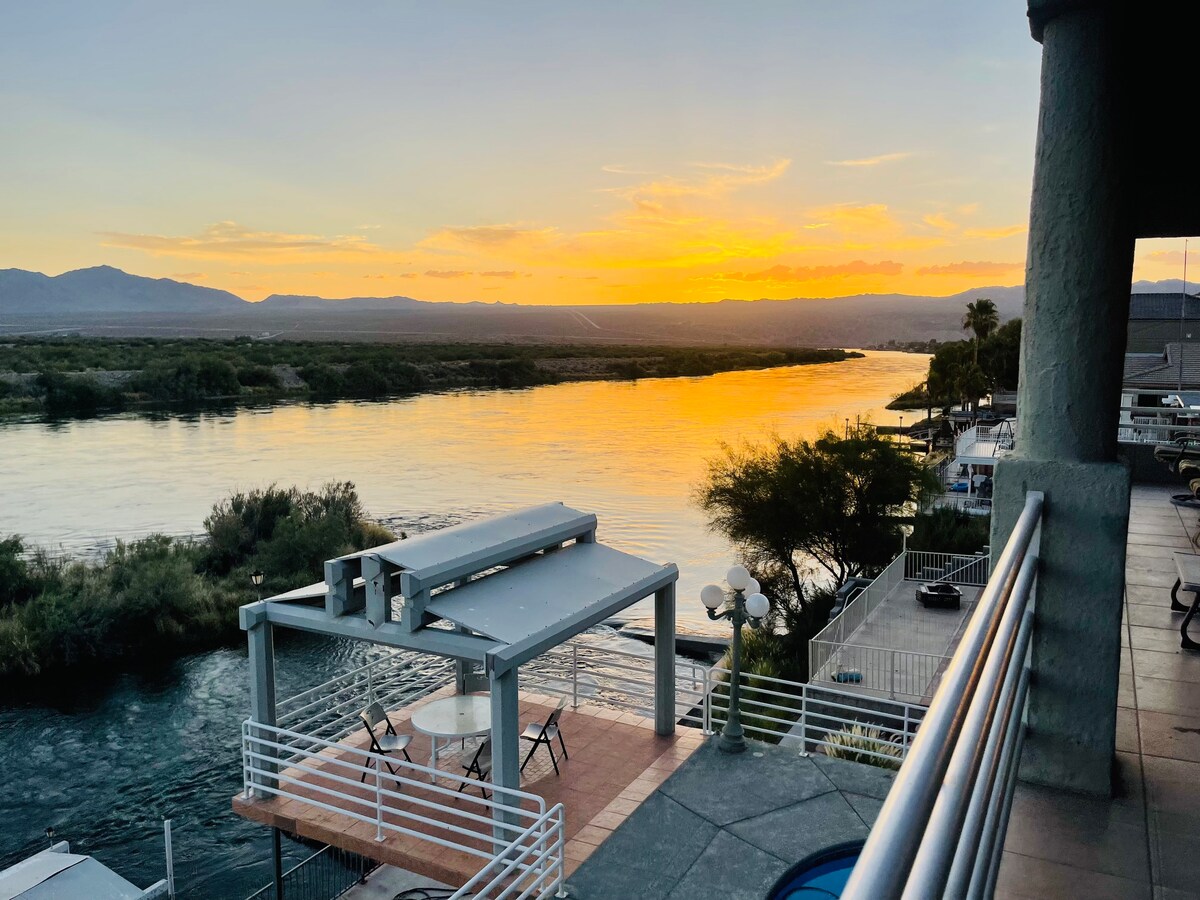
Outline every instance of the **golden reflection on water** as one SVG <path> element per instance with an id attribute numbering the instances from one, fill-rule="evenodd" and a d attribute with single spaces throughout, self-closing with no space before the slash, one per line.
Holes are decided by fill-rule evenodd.
<path id="1" fill-rule="evenodd" d="M 0 427 L 0 533 L 20 532 L 39 545 L 84 549 L 117 537 L 197 531 L 213 502 L 233 490 L 272 483 L 316 486 L 330 480 L 354 480 L 367 510 L 396 527 L 419 530 L 519 505 L 559 500 L 599 515 L 601 539 L 627 551 L 680 566 L 680 620 L 700 629 L 712 628 L 694 598 L 701 584 L 720 579 L 733 553 L 708 531 L 691 495 L 721 442 L 757 441 L 774 431 L 787 436 L 810 436 L 860 415 L 880 423 L 896 423 L 899 415 L 881 409 L 891 396 L 924 378 L 927 356 L 870 351 L 867 358 L 840 363 L 691 378 L 563 384 L 532 389 L 426 395 L 383 403 L 337 403 L 154 421 L 126 415 L 53 427 L 28 423 Z"/>

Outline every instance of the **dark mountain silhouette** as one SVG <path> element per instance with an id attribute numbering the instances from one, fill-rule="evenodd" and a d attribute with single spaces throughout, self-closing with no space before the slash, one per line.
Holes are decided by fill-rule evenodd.
<path id="1" fill-rule="evenodd" d="M 42 317 L 73 313 L 137 312 L 213 313 L 234 311 L 247 305 L 245 301 L 229 292 L 164 278 L 156 279 L 132 275 L 110 266 L 99 266 L 64 273 L 53 277 L 17 269 L 0 270 L 0 314 L 22 314 Z"/>
<path id="2" fill-rule="evenodd" d="M 738 344 L 854 347 L 894 341 L 954 340 L 962 338 L 961 319 L 966 302 L 983 297 L 993 299 L 1003 320 L 1020 315 L 1024 297 L 1022 286 L 987 286 L 944 297 L 879 294 L 856 295 L 829 299 L 725 300 L 714 303 L 654 303 L 623 305 L 548 306 L 471 302 L 429 302 L 403 296 L 332 299 L 302 295 L 275 295 L 253 304 L 227 292 L 166 279 L 143 278 L 104 266 L 65 273 L 56 277 L 16 269 L 0 270 L 0 334 L 53 329 L 88 334 L 211 336 L 252 335 L 257 337 L 401 341 L 428 340 Z M 1134 284 L 1134 291 L 1180 290 L 1181 281 Z"/>

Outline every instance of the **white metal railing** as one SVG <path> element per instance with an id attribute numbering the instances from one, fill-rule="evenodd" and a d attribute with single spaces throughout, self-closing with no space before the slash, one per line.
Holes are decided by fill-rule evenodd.
<path id="1" fill-rule="evenodd" d="M 847 900 L 888 900 L 904 897 L 988 898 L 994 891 L 1024 739 L 1043 496 L 1030 491 L 1023 510 L 927 713 L 841 897 Z"/>
<path id="2" fill-rule="evenodd" d="M 905 550 L 863 591 L 851 600 L 837 617 L 810 640 L 809 659 L 810 681 L 829 666 L 833 653 L 848 642 L 900 583 L 907 581 L 924 583 L 941 581 L 970 586 L 982 586 L 987 580 L 990 562 L 988 555 L 951 554 L 922 551 Z"/>
<path id="3" fill-rule="evenodd" d="M 1181 438 L 1200 440 L 1200 424 L 1193 423 L 1200 418 L 1200 411 L 1171 407 L 1119 406 L 1118 440 L 1127 443 L 1170 444 Z M 1180 416 L 1189 421 L 1179 422 Z"/>
<path id="4" fill-rule="evenodd" d="M 933 496 L 926 504 L 925 509 L 934 508 L 949 508 L 974 514 L 983 515 L 990 514 L 992 507 L 992 498 L 962 493 L 948 492 Z"/>
<path id="5" fill-rule="evenodd" d="M 564 878 L 563 851 L 565 845 L 564 828 L 564 807 L 560 802 L 547 810 L 448 899 L 469 898 L 494 898 L 500 900 L 511 897 L 521 900 L 533 896 L 542 897 L 551 894 L 565 896 L 561 890 Z"/>
<path id="6" fill-rule="evenodd" d="M 562 804 L 547 810 L 545 800 L 538 795 L 428 767 L 305 734 L 248 720 L 243 723 L 243 796 L 278 797 L 339 814 L 375 827 L 375 839 L 382 842 L 390 834 L 412 836 L 442 848 L 457 850 L 484 860 L 483 872 L 494 872 L 498 858 L 506 863 L 489 883 L 489 889 L 507 881 L 504 893 L 472 892 L 475 897 L 507 897 L 510 885 L 524 882 L 529 888 L 518 896 L 547 896 L 559 890 L 563 876 Z M 490 798 L 474 793 L 480 787 L 491 790 Z"/>
<path id="7" fill-rule="evenodd" d="M 276 725 L 308 736 L 337 741 L 362 725 L 357 715 L 370 703 L 378 701 L 388 710 L 404 707 L 454 682 L 454 662 L 448 659 L 406 651 L 396 651 L 278 702 L 276 709 Z"/>
<path id="8" fill-rule="evenodd" d="M 951 657 L 899 649 L 815 641 L 810 642 L 810 659 L 819 658 L 821 663 L 812 676 L 810 683 L 841 683 L 887 695 L 889 699 L 912 698 L 921 701 L 928 697 L 931 687 L 944 671 Z"/>
<path id="9" fill-rule="evenodd" d="M 815 636 L 814 640 L 825 641 L 837 644 L 844 643 L 866 620 L 869 615 L 883 602 L 894 587 L 905 580 L 907 552 L 905 550 L 872 581 L 870 585 L 851 600 L 837 617 Z M 810 671 L 814 671 L 812 667 L 812 661 L 810 656 Z"/>
<path id="10" fill-rule="evenodd" d="M 833 735 L 857 725 L 875 728 L 879 733 L 874 750 L 866 746 L 854 752 L 882 761 L 893 762 L 903 758 L 925 713 L 925 707 L 920 704 L 879 700 L 864 702 L 863 695 L 823 685 L 805 684 L 751 673 L 741 672 L 739 683 L 739 707 L 742 727 L 750 736 L 782 743 L 799 743 L 802 750 L 834 748 Z M 716 732 L 727 720 L 729 669 L 718 666 L 709 671 L 710 689 L 704 709 L 705 731 Z"/>
<path id="11" fill-rule="evenodd" d="M 551 650 L 521 668 L 522 685 L 550 695 L 570 698 L 575 708 L 583 701 L 594 702 L 647 717 L 654 717 L 653 648 L 647 647 L 645 653 L 637 653 L 575 639 Z M 709 667 L 698 661 L 676 658 L 675 669 L 677 720 L 693 726 L 702 726 L 703 719 L 695 710 L 703 704 L 707 692 Z"/>

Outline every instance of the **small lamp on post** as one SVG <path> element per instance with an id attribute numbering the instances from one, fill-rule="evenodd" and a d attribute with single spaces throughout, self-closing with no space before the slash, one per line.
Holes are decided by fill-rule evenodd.
<path id="1" fill-rule="evenodd" d="M 260 570 L 255 569 L 250 576 L 251 581 L 257 592 L 258 600 L 261 601 L 262 597 L 262 593 L 261 589 L 264 579 L 264 573 Z"/>
<path id="2" fill-rule="evenodd" d="M 710 584 L 702 589 L 700 598 L 711 620 L 730 619 L 734 628 L 731 646 L 731 667 L 728 717 L 718 740 L 718 749 L 727 753 L 740 753 L 746 749 L 744 732 L 740 720 L 741 628 L 745 623 L 757 628 L 769 610 L 769 601 L 760 591 L 760 585 L 743 565 L 735 565 L 727 572 L 726 580 L 731 590 L 728 594 L 720 585 Z M 732 601 L 732 606 L 718 612 L 728 599 Z"/>

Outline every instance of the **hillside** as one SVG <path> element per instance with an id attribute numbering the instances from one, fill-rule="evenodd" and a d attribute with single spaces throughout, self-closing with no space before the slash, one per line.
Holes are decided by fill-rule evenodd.
<path id="1" fill-rule="evenodd" d="M 862 346 L 887 342 L 961 338 L 961 312 L 967 301 L 990 296 L 1005 320 L 1020 314 L 1025 291 L 1022 286 L 988 286 L 942 298 L 896 294 L 856 295 L 829 299 L 725 300 L 714 303 L 662 303 L 598 306 L 542 306 L 478 302 L 438 303 L 401 296 L 330 299 L 307 295 L 273 295 L 259 303 L 249 303 L 231 293 L 168 279 L 143 278 L 105 266 L 50 276 L 16 269 L 0 270 L 0 333 L 67 332 L 89 335 L 215 337 L 246 335 L 284 339 L 391 341 L 462 341 L 776 345 L 781 346 Z M 1134 284 L 1134 291 L 1179 290 L 1181 282 Z"/>

